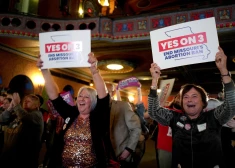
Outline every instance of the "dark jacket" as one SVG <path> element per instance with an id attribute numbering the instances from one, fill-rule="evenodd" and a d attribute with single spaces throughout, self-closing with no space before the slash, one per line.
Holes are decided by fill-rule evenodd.
<path id="1" fill-rule="evenodd" d="M 235 93 L 234 84 L 235 83 L 231 82 L 225 85 L 225 99 L 224 103 L 213 110 L 209 111 L 205 113 L 201 112 L 200 116 L 196 119 L 191 120 L 185 113 L 177 113 L 171 110 L 161 107 L 160 107 L 156 93 L 157 92 L 151 89 L 148 99 L 149 106 L 148 111 L 151 117 L 161 124 L 164 125 L 169 125 L 172 129 L 173 140 L 172 163 L 172 168 L 177 168 L 177 165 L 180 164 L 182 168 L 214 168 L 214 166 L 219 165 L 220 168 L 224 167 L 222 154 L 221 137 L 220 133 L 222 125 L 224 124 L 235 115 Z"/>
<path id="2" fill-rule="evenodd" d="M 5 131 L 4 138 L 4 148 L 1 157 L 1 168 L 13 168 L 17 167 L 32 168 L 38 168 L 38 160 L 41 144 L 41 138 L 43 131 L 43 120 L 42 115 L 40 111 L 36 110 L 29 112 L 25 111 L 19 104 L 13 109 L 16 113 L 17 117 L 14 121 L 9 124 Z"/>
<path id="3" fill-rule="evenodd" d="M 227 127 L 223 126 L 221 130 L 221 134 L 222 148 L 224 154 L 224 158 L 226 166 L 229 168 L 232 167 L 230 168 L 234 167 L 235 163 L 234 165 L 235 151 L 235 146 L 234 148 L 231 142 L 233 140 L 234 142 L 235 138 L 235 132 L 232 132 L 232 129 Z"/>
<path id="4" fill-rule="evenodd" d="M 105 98 L 101 99 L 100 100 L 97 96 L 97 104 L 95 108 L 90 114 L 90 124 L 92 140 L 98 162 L 98 163 L 97 167 L 101 168 L 105 168 L 106 166 L 107 155 L 105 154 L 109 151 L 105 151 L 104 144 L 110 144 L 109 135 L 109 119 L 110 115 L 109 110 L 109 96 L 108 94 Z M 52 101 L 53 105 L 55 108 L 60 114 L 64 119 L 70 117 L 70 120 L 65 130 L 61 131 L 61 133 L 59 134 L 55 134 L 53 146 L 52 153 L 49 165 L 47 166 L 50 168 L 61 168 L 62 166 L 62 159 L 61 155 L 63 151 L 64 141 L 64 135 L 67 130 L 78 116 L 79 112 L 76 106 L 72 106 L 68 105 L 60 96 L 58 98 Z M 109 150 L 108 147 L 106 147 L 106 150 Z"/>

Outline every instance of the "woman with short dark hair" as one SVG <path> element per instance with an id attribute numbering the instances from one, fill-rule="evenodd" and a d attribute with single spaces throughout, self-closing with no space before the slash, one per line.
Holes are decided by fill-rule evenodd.
<path id="1" fill-rule="evenodd" d="M 203 112 L 203 110 L 207 105 L 207 95 L 204 89 L 198 85 L 188 84 L 182 87 L 180 91 L 180 100 L 183 113 L 177 113 L 173 110 L 166 109 L 160 106 L 156 90 L 157 82 L 161 73 L 160 68 L 156 63 L 152 63 L 150 70 L 152 77 L 152 85 L 148 99 L 149 106 L 148 107 L 148 111 L 151 118 L 152 118 L 161 124 L 170 126 L 172 129 L 173 146 L 172 151 L 172 168 L 203 168 L 201 167 L 210 168 L 224 168 L 223 157 L 220 132 L 222 125 L 228 122 L 235 114 L 235 89 L 234 84 L 228 72 L 226 64 L 227 58 L 222 49 L 219 46 L 219 50 L 216 55 L 215 60 L 216 65 L 221 74 L 222 81 L 224 85 L 225 100 L 221 106 L 207 112 Z"/>

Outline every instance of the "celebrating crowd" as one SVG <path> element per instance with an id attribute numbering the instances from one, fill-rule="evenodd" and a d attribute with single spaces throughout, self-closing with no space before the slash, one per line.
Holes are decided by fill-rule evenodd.
<path id="1" fill-rule="evenodd" d="M 158 135 L 156 139 L 156 159 L 158 163 L 158 168 L 234 168 L 232 160 L 235 155 L 234 149 L 229 148 L 231 145 L 231 139 L 235 137 L 233 133 L 235 126 L 234 118 L 235 114 L 235 89 L 234 84 L 227 68 L 227 57 L 219 46 L 215 59 L 215 63 L 221 74 L 221 78 L 224 88 L 224 97 L 223 101 L 218 101 L 217 105 L 211 107 L 206 91 L 200 86 L 195 84 L 187 84 L 183 85 L 169 107 L 161 107 L 159 101 L 156 89 L 161 73 L 160 65 L 156 63 L 152 63 L 150 67 L 150 72 L 152 76 L 152 82 L 148 99 L 148 109 L 147 115 L 142 100 L 141 89 L 137 88 L 138 101 L 136 105 L 121 100 L 117 87 L 116 92 L 119 96 L 118 100 L 114 100 L 115 89 L 112 84 L 105 83 L 97 67 L 97 60 L 94 54 L 90 52 L 88 62 L 90 65 L 90 71 L 95 88 L 84 86 L 79 89 L 74 106 L 66 102 L 61 95 L 58 87 L 51 74 L 50 69 L 43 69 L 43 62 L 39 56 L 36 66 L 40 68 L 45 81 L 45 87 L 49 100 L 48 100 L 50 107 L 47 111 L 40 108 L 43 100 L 41 96 L 33 94 L 27 95 L 22 99 L 17 92 L 13 92 L 6 95 L 1 95 L 0 100 L 2 104 L 0 116 L 1 132 L 1 142 L 0 146 L 1 154 L 0 159 L 1 167 L 6 168 L 20 167 L 29 168 L 45 167 L 52 168 L 104 168 L 108 167 L 123 168 L 137 168 L 145 152 L 145 143 L 148 138 L 149 131 L 147 126 L 146 115 L 151 117 L 157 124 Z M 47 150 L 43 164 L 39 166 L 38 160 L 42 144 L 46 141 Z"/>

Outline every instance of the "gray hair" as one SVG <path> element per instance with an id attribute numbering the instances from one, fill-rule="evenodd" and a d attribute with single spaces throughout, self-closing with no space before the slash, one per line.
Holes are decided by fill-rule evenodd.
<path id="1" fill-rule="evenodd" d="M 206 109 L 205 107 L 204 111 L 208 111 L 214 109 L 218 106 L 222 104 L 219 100 L 214 98 L 210 98 L 207 102 L 208 103 Z"/>
<path id="2" fill-rule="evenodd" d="M 77 95 L 78 97 L 82 91 L 85 90 L 87 91 L 91 100 L 91 110 L 92 112 L 95 108 L 97 103 L 97 91 L 93 88 L 88 86 L 84 86 L 80 88 Z"/>

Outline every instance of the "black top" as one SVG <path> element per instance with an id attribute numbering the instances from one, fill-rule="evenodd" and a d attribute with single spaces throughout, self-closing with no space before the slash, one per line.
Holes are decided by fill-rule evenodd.
<path id="1" fill-rule="evenodd" d="M 98 163 L 97 167 L 101 168 L 105 168 L 106 166 L 106 152 L 104 148 L 104 144 L 110 144 L 109 133 L 109 120 L 110 116 L 109 105 L 109 93 L 105 98 L 101 99 L 100 100 L 97 96 L 97 104 L 95 108 L 90 114 L 90 125 L 93 147 L 94 147 Z M 78 116 L 79 114 L 78 108 L 75 106 L 71 106 L 68 104 L 59 96 L 58 98 L 52 101 L 53 104 L 55 108 L 61 116 L 65 119 L 69 117 L 70 119 L 69 123 L 67 125 L 66 129 L 55 135 L 54 140 L 52 152 L 52 156 L 50 160 L 50 162 L 48 166 L 50 168 L 61 168 L 62 166 L 62 159 L 61 155 L 63 151 L 64 141 L 64 137 L 65 133 L 67 130 Z M 106 150 L 109 150 L 108 147 L 106 147 Z"/>

